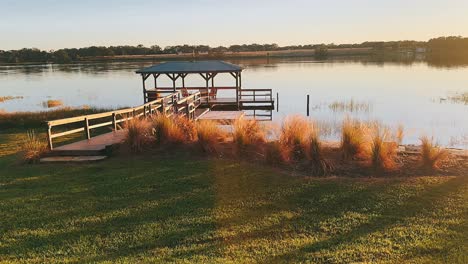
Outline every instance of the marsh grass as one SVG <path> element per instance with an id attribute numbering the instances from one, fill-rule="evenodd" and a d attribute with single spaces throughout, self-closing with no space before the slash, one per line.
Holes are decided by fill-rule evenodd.
<path id="1" fill-rule="evenodd" d="M 65 108 L 55 109 L 50 111 L 28 112 L 0 112 L 0 128 L 11 128 L 32 129 L 45 128 L 45 122 L 47 121 L 78 116 L 85 115 L 100 113 L 105 112 L 111 111 L 114 109 L 88 108 L 73 108 L 67 107 Z"/>
<path id="2" fill-rule="evenodd" d="M 64 105 L 63 102 L 64 101 L 58 100 L 48 100 L 44 102 L 43 103 L 43 107 L 46 108 L 54 108 L 59 107 Z"/>
<path id="3" fill-rule="evenodd" d="M 133 153 L 140 153 L 149 147 L 154 141 L 152 122 L 147 119 L 131 119 L 125 123 L 125 127 L 127 130 L 126 138 L 126 142 Z"/>
<path id="4" fill-rule="evenodd" d="M 341 139 L 341 151 L 342 149 L 344 159 L 351 159 L 362 158 L 365 154 L 367 149 L 366 142 L 366 137 L 367 129 L 364 124 L 356 120 L 351 119 L 349 118 L 345 118 L 342 124 Z"/>
<path id="5" fill-rule="evenodd" d="M 442 162 L 448 158 L 448 151 L 434 144 L 434 139 L 423 135 L 420 139 L 421 143 L 421 164 L 424 169 L 432 170 L 439 169 Z"/>
<path id="6" fill-rule="evenodd" d="M 463 92 L 465 93 L 461 93 L 450 96 L 448 98 L 451 102 L 456 103 L 468 105 L 468 92 Z"/>
<path id="7" fill-rule="evenodd" d="M 22 146 L 21 147 L 21 157 L 24 162 L 31 163 L 37 163 L 39 160 L 47 151 L 48 150 L 47 145 L 44 140 L 39 139 L 36 134 L 34 130 L 31 130 L 27 132 L 27 136 Z"/>
<path id="8" fill-rule="evenodd" d="M 329 109 L 330 109 L 334 112 L 370 112 L 372 109 L 372 105 L 368 102 L 362 102 L 356 101 L 352 99 L 348 101 L 335 101 L 330 104 L 329 105 Z"/>
<path id="9" fill-rule="evenodd" d="M 25 97 L 21 96 L 0 96 L 0 103 L 2 103 L 6 101 L 13 100 L 22 99 Z"/>

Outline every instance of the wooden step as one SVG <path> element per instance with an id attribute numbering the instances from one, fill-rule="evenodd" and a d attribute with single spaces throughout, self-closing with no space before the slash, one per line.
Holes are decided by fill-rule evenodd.
<path id="1" fill-rule="evenodd" d="M 44 153 L 44 157 L 51 157 L 70 156 L 101 156 L 106 154 L 105 148 L 104 150 L 85 150 L 87 149 L 79 150 L 55 150 L 55 149 L 51 151 L 45 154 Z"/>
<path id="2" fill-rule="evenodd" d="M 40 163 L 85 163 L 101 161 L 107 158 L 107 156 L 57 156 L 53 157 L 45 157 L 40 159 Z"/>

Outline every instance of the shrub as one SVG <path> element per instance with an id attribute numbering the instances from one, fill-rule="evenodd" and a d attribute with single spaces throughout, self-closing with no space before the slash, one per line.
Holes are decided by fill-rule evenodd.
<path id="1" fill-rule="evenodd" d="M 47 145 L 44 141 L 39 140 L 34 131 L 35 130 L 32 130 L 27 132 L 27 136 L 25 141 L 23 145 L 22 146 L 22 160 L 29 163 L 35 163 L 39 161 L 39 160 L 47 151 L 48 150 Z"/>
<path id="2" fill-rule="evenodd" d="M 130 120 L 126 122 L 125 127 L 127 130 L 126 141 L 129 146 L 131 151 L 135 153 L 138 153 L 144 150 L 154 139 L 152 132 L 152 126 L 151 122 L 147 119 L 139 119 L 135 118 Z"/>
<path id="3" fill-rule="evenodd" d="M 343 121 L 342 128 L 341 145 L 341 149 L 343 153 L 343 157 L 346 159 L 350 159 L 360 157 L 365 154 L 366 150 L 365 141 L 365 131 L 364 126 L 361 122 L 347 118 Z"/>
<path id="4" fill-rule="evenodd" d="M 233 127 L 233 140 L 236 144 L 240 152 L 249 146 L 253 146 L 257 147 L 262 144 L 266 142 L 266 133 L 263 127 L 259 123 L 258 121 L 254 120 L 248 120 L 241 117 L 234 122 Z"/>
<path id="5" fill-rule="evenodd" d="M 423 168 L 432 170 L 435 169 L 439 169 L 441 164 L 448 156 L 448 152 L 444 149 L 441 148 L 437 146 L 433 143 L 433 138 L 430 139 L 426 136 L 424 136 L 420 138 L 421 142 L 421 158 L 422 166 Z"/>
<path id="6" fill-rule="evenodd" d="M 201 121 L 196 124 L 198 143 L 204 153 L 215 154 L 217 153 L 216 146 L 221 139 L 225 137 L 225 132 L 221 130 L 215 122 L 211 121 Z"/>
<path id="7" fill-rule="evenodd" d="M 395 161 L 397 153 L 397 144 L 393 142 L 388 142 L 390 134 L 388 128 L 383 128 L 376 124 L 373 129 L 373 133 L 370 151 L 370 163 L 372 168 L 377 171 L 386 171 L 391 170 L 396 168 L 396 163 Z"/>
<path id="8" fill-rule="evenodd" d="M 307 142 L 307 138 L 311 130 L 311 125 L 309 121 L 305 118 L 300 116 L 293 116 L 291 117 L 287 117 L 283 123 L 279 140 L 281 149 L 281 153 L 284 155 L 283 160 L 288 161 L 298 161 L 305 158 L 306 152 Z"/>

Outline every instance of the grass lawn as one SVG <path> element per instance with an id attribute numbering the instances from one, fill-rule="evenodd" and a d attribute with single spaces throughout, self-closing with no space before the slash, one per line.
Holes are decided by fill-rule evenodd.
<path id="1" fill-rule="evenodd" d="M 468 177 L 367 178 L 309 178 L 292 176 L 263 166 L 226 160 L 204 159 L 195 160 L 183 153 L 179 153 L 126 157 L 115 157 L 100 163 L 81 165 L 23 165 L 18 163 L 13 150 L 6 151 L 22 139 L 16 134 L 0 134 L 0 262 L 126 262 L 130 263 L 141 262 L 262 262 L 267 263 L 290 262 L 337 263 L 362 262 L 408 262 L 425 263 L 429 262 L 468 263 Z"/>

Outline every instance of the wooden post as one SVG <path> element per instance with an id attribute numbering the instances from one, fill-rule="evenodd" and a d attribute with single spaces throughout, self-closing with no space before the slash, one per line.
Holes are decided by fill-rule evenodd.
<path id="1" fill-rule="evenodd" d="M 309 114 L 310 108 L 309 109 L 310 102 L 310 95 L 307 95 L 307 116 L 309 116 L 310 112 Z"/>
<path id="2" fill-rule="evenodd" d="M 89 140 L 91 138 L 89 126 L 89 121 L 87 117 L 84 119 L 85 125 L 85 130 L 86 138 Z"/>
<path id="3" fill-rule="evenodd" d="M 241 93 L 242 87 L 242 81 L 241 72 L 238 73 L 239 81 L 239 86 L 238 91 L 239 89 L 239 95 L 237 101 L 238 107 L 239 109 L 239 99 L 242 99 L 242 91 Z"/>
<path id="4" fill-rule="evenodd" d="M 277 104 L 277 105 L 276 109 L 278 113 L 279 109 L 279 93 L 277 92 L 276 100 Z"/>
<path id="5" fill-rule="evenodd" d="M 154 74 L 153 73 L 154 81 L 154 88 L 157 89 L 157 79 L 159 75 L 158 73 L 158 75 Z"/>
<path id="6" fill-rule="evenodd" d="M 146 78 L 144 74 L 142 74 L 142 78 L 143 90 L 144 103 L 148 102 L 147 101 L 147 97 L 145 83 Z"/>
<path id="7" fill-rule="evenodd" d="M 118 131 L 117 130 L 116 114 L 115 113 L 112 113 L 112 123 L 114 131 Z"/>
<path id="8" fill-rule="evenodd" d="M 53 150 L 52 136 L 51 127 L 52 126 L 48 125 L 48 129 L 47 133 L 48 143 L 49 150 Z"/>

